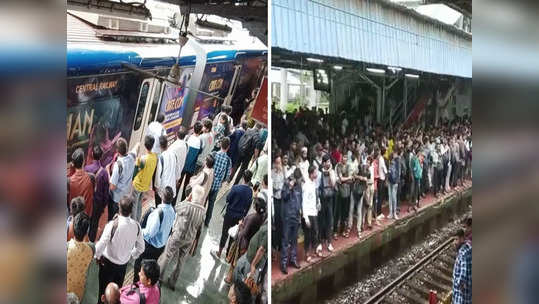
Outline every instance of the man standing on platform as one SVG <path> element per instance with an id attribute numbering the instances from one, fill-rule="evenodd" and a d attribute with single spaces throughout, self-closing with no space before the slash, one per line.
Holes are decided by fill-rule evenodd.
<path id="1" fill-rule="evenodd" d="M 100 239 L 96 244 L 96 251 L 95 256 L 99 261 L 99 294 L 103 294 L 105 287 L 108 283 L 113 282 L 122 287 L 127 266 L 129 260 L 138 258 L 144 252 L 144 241 L 142 232 L 139 223 L 130 217 L 133 209 L 134 199 L 130 196 L 125 196 L 120 201 L 119 215 L 112 221 L 107 224 L 104 229 Z M 151 149 L 151 144 L 148 149 Z"/>
<path id="2" fill-rule="evenodd" d="M 154 137 L 150 135 L 146 135 L 144 139 L 144 146 L 146 150 L 146 154 L 141 157 L 137 158 L 136 166 L 139 170 L 133 180 L 133 194 L 135 201 L 131 217 L 140 223 L 142 212 L 142 201 L 144 193 L 145 193 L 151 189 L 152 178 L 157 164 L 157 157 L 156 153 L 152 152 L 152 148 L 154 145 Z M 134 151 L 138 151 L 138 143 L 135 147 Z"/>
<path id="3" fill-rule="evenodd" d="M 281 197 L 282 205 L 281 204 L 282 224 L 283 230 L 282 234 L 281 255 L 281 272 L 288 274 L 287 270 L 288 264 L 288 257 L 290 257 L 290 264 L 294 267 L 298 269 L 300 268 L 297 258 L 297 244 L 298 232 L 301 221 L 302 207 L 302 175 L 300 170 L 296 170 L 293 175 L 284 181 Z M 290 249 L 290 255 L 287 254 Z"/>

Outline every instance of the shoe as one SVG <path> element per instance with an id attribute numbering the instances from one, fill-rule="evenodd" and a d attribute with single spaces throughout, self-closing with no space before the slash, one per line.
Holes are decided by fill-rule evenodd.
<path id="1" fill-rule="evenodd" d="M 331 243 L 330 243 L 327 248 L 329 252 L 333 252 L 334 250 L 334 249 Z"/>
<path id="2" fill-rule="evenodd" d="M 298 262 L 297 261 L 293 261 L 290 263 L 294 268 L 299 269 L 301 268 Z"/>
<path id="3" fill-rule="evenodd" d="M 321 258 L 325 256 L 322 255 L 322 246 L 323 245 L 319 244 L 316 249 L 316 255 Z"/>
<path id="4" fill-rule="evenodd" d="M 287 269 L 284 265 L 281 265 L 280 269 L 282 273 L 286 275 L 288 274 Z"/>
<path id="5" fill-rule="evenodd" d="M 175 285 L 171 280 L 171 279 L 170 277 L 167 281 L 166 279 L 166 284 L 165 284 L 167 287 L 173 291 L 175 291 Z"/>
<path id="6" fill-rule="evenodd" d="M 312 257 L 311 256 L 307 256 L 306 261 L 308 263 L 310 263 L 312 261 Z"/>
<path id="7" fill-rule="evenodd" d="M 396 220 L 398 220 L 399 219 L 397 215 L 395 213 L 394 218 Z"/>

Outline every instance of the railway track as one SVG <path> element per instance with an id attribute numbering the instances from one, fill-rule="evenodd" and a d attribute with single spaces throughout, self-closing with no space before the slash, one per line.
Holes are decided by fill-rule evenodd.
<path id="1" fill-rule="evenodd" d="M 456 253 L 452 246 L 453 238 L 450 238 L 423 258 L 393 281 L 387 285 L 365 302 L 365 304 L 390 304 L 415 303 L 420 304 L 429 303 L 429 297 L 432 291 L 437 293 L 438 303 L 444 303 L 448 298 L 452 289 L 452 271 Z"/>

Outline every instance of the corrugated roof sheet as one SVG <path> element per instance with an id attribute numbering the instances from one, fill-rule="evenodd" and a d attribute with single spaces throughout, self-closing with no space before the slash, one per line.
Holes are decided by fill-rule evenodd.
<path id="1" fill-rule="evenodd" d="M 426 72 L 472 78 L 472 40 L 470 35 L 453 27 L 419 14 L 415 11 L 380 0 L 272 0 L 272 46 L 296 52 L 341 58 L 371 63 L 414 69 Z"/>

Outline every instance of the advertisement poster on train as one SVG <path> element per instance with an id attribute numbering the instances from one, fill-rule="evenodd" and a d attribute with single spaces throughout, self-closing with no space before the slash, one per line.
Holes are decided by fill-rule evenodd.
<path id="1" fill-rule="evenodd" d="M 129 92 L 137 91 L 135 85 L 138 79 L 127 79 L 131 77 L 124 75 L 102 77 L 92 77 L 68 80 L 67 125 L 67 147 L 68 159 L 73 151 L 78 148 L 83 148 L 87 157 L 87 162 L 91 162 L 91 148 L 98 143 L 104 152 L 103 163 L 107 163 L 112 159 L 114 152 L 114 144 L 119 137 L 129 138 L 134 113 L 128 99 L 133 98 L 136 102 L 136 96 Z"/>
<path id="2" fill-rule="evenodd" d="M 203 119 L 214 113 L 215 110 L 226 96 L 227 96 L 230 85 L 234 75 L 235 70 L 233 62 L 226 62 L 207 65 L 200 86 L 200 90 L 208 94 L 198 93 L 195 104 L 195 112 L 198 108 L 198 120 Z M 206 95 L 209 94 L 222 98 L 221 99 Z"/>
<path id="3" fill-rule="evenodd" d="M 260 123 L 267 125 L 268 118 L 267 101 L 267 78 L 264 78 L 261 87 L 255 100 L 255 104 L 254 105 L 250 116 L 255 120 Z"/>
<path id="4" fill-rule="evenodd" d="M 173 137 L 176 131 L 181 126 L 184 107 L 184 101 L 188 97 L 189 89 L 185 87 L 188 86 L 190 74 L 192 73 L 192 69 L 183 69 L 180 79 L 182 84 L 186 84 L 183 86 L 176 86 L 169 83 L 165 83 L 159 111 L 165 115 L 165 119 L 163 124 L 169 137 Z"/>

